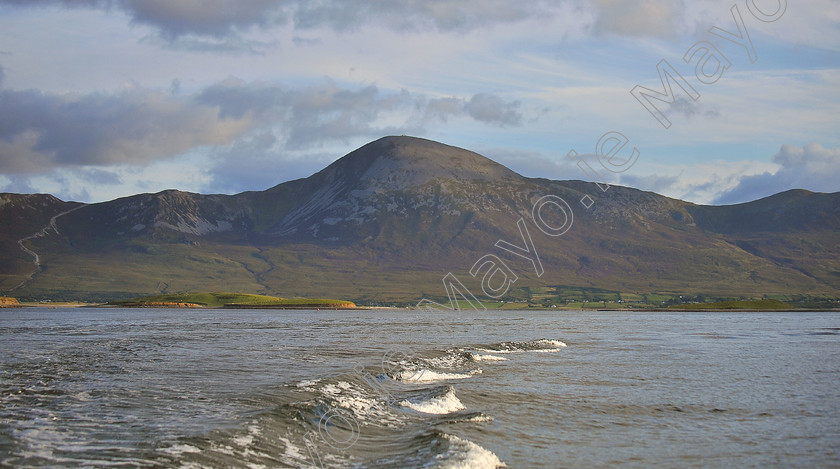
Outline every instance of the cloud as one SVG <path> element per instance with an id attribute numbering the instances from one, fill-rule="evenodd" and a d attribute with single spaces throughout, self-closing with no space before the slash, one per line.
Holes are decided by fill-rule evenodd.
<path id="1" fill-rule="evenodd" d="M 431 0 L 421 1 L 367 0 L 124 0 L 0 0 L 0 4 L 20 7 L 51 6 L 119 11 L 127 15 L 131 23 L 152 28 L 160 40 L 176 48 L 233 53 L 264 53 L 263 43 L 242 40 L 241 36 L 282 26 L 290 26 L 298 30 L 328 29 L 339 32 L 356 31 L 374 26 L 402 33 L 438 32 L 461 34 L 498 26 L 521 24 L 533 20 L 544 21 L 565 20 L 593 33 L 637 37 L 666 37 L 707 31 L 711 24 L 729 24 L 732 1 L 714 0 L 537 0 L 522 2 L 503 0 Z M 769 33 L 785 40 L 794 40 L 808 45 L 836 50 L 838 34 L 836 0 L 811 0 L 807 9 L 785 14 L 784 24 Z M 743 14 L 749 15 L 740 1 Z"/>
<path id="2" fill-rule="evenodd" d="M 379 23 L 398 31 L 414 30 L 464 31 L 494 23 L 507 23 L 556 14 L 559 8 L 550 2 L 524 2 L 514 3 L 504 0 L 432 0 L 421 2 L 397 2 L 389 0 L 356 1 L 350 0 L 325 0 L 316 2 L 297 0 L 214 0 L 210 1 L 192 0 L 173 1 L 169 0 L 1 0 L 0 4 L 21 6 L 58 5 L 70 8 L 97 8 L 107 10 L 118 9 L 128 14 L 133 23 L 147 25 L 157 29 L 163 37 L 170 40 L 189 35 L 206 36 L 219 38 L 234 35 L 252 28 L 265 28 L 292 22 L 299 29 L 327 27 L 340 31 L 355 30 L 372 23 Z"/>
<path id="3" fill-rule="evenodd" d="M 273 133 L 266 131 L 244 138 L 225 148 L 221 148 L 212 155 L 208 175 L 212 178 L 206 185 L 215 192 L 237 193 L 249 190 L 263 190 L 284 181 L 307 177 L 321 170 L 339 156 L 339 152 L 290 152 L 278 147 L 279 141 Z"/>
<path id="4" fill-rule="evenodd" d="M 104 170 L 96 168 L 88 168 L 78 172 L 79 177 L 86 182 L 98 185 L 120 185 L 124 183 L 122 176 L 116 172 Z"/>
<path id="5" fill-rule="evenodd" d="M 178 1 L 162 0 L 1 0 L 0 4 L 20 6 L 55 5 L 71 8 L 93 8 L 107 10 L 122 10 L 129 15 L 133 23 L 148 25 L 158 29 L 163 36 L 171 39 L 190 34 L 215 37 L 221 37 L 254 27 L 263 27 L 286 22 L 285 7 L 296 2 L 285 0 L 250 0 L 246 1 L 234 0 L 182 0 Z"/>
<path id="6" fill-rule="evenodd" d="M 220 55 L 229 55 L 233 56 L 244 55 L 252 55 L 263 56 L 279 46 L 277 42 L 248 39 L 240 35 L 230 35 L 221 37 L 188 35 L 174 37 L 158 35 L 150 35 L 142 38 L 139 43 L 152 45 L 171 50 Z"/>
<path id="7" fill-rule="evenodd" d="M 173 1 L 169 0 L 114 0 L 107 2 L 110 6 L 116 6 L 129 12 L 134 22 L 151 25 L 159 29 L 165 36 L 173 38 L 189 34 L 204 35 L 218 37 L 228 35 L 234 31 L 250 28 L 255 26 L 260 27 L 284 22 L 285 16 L 282 6 L 289 2 L 274 0 L 249 0 L 245 2 L 238 0 L 214 0 L 210 1 L 194 0 Z"/>
<path id="8" fill-rule="evenodd" d="M 507 0 L 431 0 L 419 2 L 397 2 L 389 0 L 374 0 L 361 2 L 345 0 L 315 2 L 302 2 L 295 6 L 294 20 L 297 27 L 302 28 L 328 26 L 336 30 L 354 30 L 372 22 L 381 23 L 392 29 L 403 31 L 433 30 L 442 31 L 467 31 L 494 24 L 519 22 L 526 19 L 557 15 L 560 6 L 549 2 L 511 2 Z"/>
<path id="9" fill-rule="evenodd" d="M 469 100 L 462 98 L 454 97 L 436 98 L 429 100 L 415 100 L 415 106 L 422 116 L 422 121 L 430 121 L 437 120 L 446 123 L 450 117 L 467 115 L 477 121 L 491 124 L 503 127 L 520 125 L 523 117 L 519 110 L 521 102 L 517 100 L 513 101 L 507 101 L 496 95 L 488 93 L 476 93 Z"/>
<path id="10" fill-rule="evenodd" d="M 675 26 L 683 14 L 683 6 L 681 1 L 663 0 L 591 0 L 598 10 L 599 15 L 594 27 L 597 32 L 607 32 L 630 36 L 669 36 L 675 33 Z"/>
<path id="11" fill-rule="evenodd" d="M 164 90 L 154 91 L 136 87 L 127 88 L 115 93 L 51 94 L 35 91 L 0 90 L 0 174 L 38 178 L 63 168 L 74 182 L 102 185 L 120 184 L 127 168 L 143 168 L 193 153 L 211 157 L 211 161 L 203 163 L 210 179 L 219 184 L 212 190 L 237 191 L 253 188 L 255 175 L 260 186 L 273 185 L 288 178 L 306 176 L 331 160 L 317 151 L 326 147 L 339 148 L 388 135 L 401 134 L 424 135 L 429 126 L 448 119 L 463 119 L 496 126 L 517 125 L 521 119 L 517 101 L 510 102 L 492 94 L 478 93 L 471 97 L 429 98 L 406 90 L 386 91 L 374 85 L 341 86 L 331 81 L 297 88 L 229 78 L 189 95 L 184 95 L 177 80 Z M 63 194 L 79 195 L 61 187 Z"/>
<path id="12" fill-rule="evenodd" d="M 688 119 L 701 115 L 707 117 L 720 117 L 720 112 L 698 101 L 694 101 L 684 96 L 676 96 L 673 103 L 670 105 L 669 109 L 674 112 L 684 115 Z"/>
<path id="13" fill-rule="evenodd" d="M 199 104 L 192 100 L 138 88 L 131 88 L 115 94 L 60 95 L 37 92 L 0 90 L 0 173 L 33 173 L 56 167 L 86 166 L 107 166 L 123 164 L 146 164 L 155 160 L 169 158 L 199 146 L 220 144 L 232 141 L 254 124 L 246 117 L 232 118 L 221 117 L 217 108 Z"/>
<path id="14" fill-rule="evenodd" d="M 298 36 L 294 36 L 292 39 L 293 44 L 299 47 L 308 46 L 313 46 L 322 44 L 322 40 L 318 38 L 309 38 Z"/>
<path id="15" fill-rule="evenodd" d="M 670 161 L 654 162 L 642 159 L 629 171 L 618 175 L 618 184 L 657 193 L 670 197 L 695 203 L 706 204 L 714 203 L 721 194 L 736 187 L 743 178 L 778 169 L 778 165 L 768 161 L 709 159 L 699 162 L 690 162 L 678 163 Z M 610 183 L 612 174 L 605 170 L 594 160 L 589 163 Z"/>
<path id="16" fill-rule="evenodd" d="M 398 92 L 381 91 L 376 85 L 368 85 L 355 89 L 343 88 L 330 81 L 321 84 L 298 88 L 286 88 L 281 86 L 245 82 L 235 79 L 230 79 L 204 90 L 197 98 L 199 102 L 220 108 L 220 117 L 239 119 L 252 114 L 257 121 L 273 122 L 287 150 L 319 146 L 332 141 L 348 142 L 351 138 L 364 137 L 376 138 L 383 135 L 407 133 L 412 134 L 423 133 L 428 123 L 436 120 L 445 122 L 451 117 L 469 117 L 477 121 L 499 126 L 518 125 L 522 117 L 518 111 L 519 101 L 508 102 L 497 96 L 485 93 L 474 94 L 470 99 L 455 97 L 429 99 L 403 89 Z"/>
<path id="17" fill-rule="evenodd" d="M 676 185 L 678 181 L 678 177 L 674 176 L 662 176 L 654 174 L 644 175 L 622 174 L 619 181 L 623 185 L 662 194 L 666 193 Z"/>
<path id="18" fill-rule="evenodd" d="M 0 175 L 0 186 L 3 192 L 26 194 L 38 193 L 38 189 L 33 187 L 29 179 L 14 175 Z"/>
<path id="19" fill-rule="evenodd" d="M 395 125 L 382 118 L 393 111 L 411 112 L 412 96 L 406 91 L 394 93 L 382 92 L 374 84 L 357 89 L 342 88 L 331 82 L 300 88 L 293 88 L 255 83 L 246 83 L 240 80 L 230 79 L 204 90 L 196 99 L 203 104 L 219 107 L 221 116 L 236 119 L 252 116 L 266 127 L 272 128 L 286 149 L 299 149 L 319 146 L 332 141 L 346 142 L 355 137 L 373 137 L 405 130 L 404 121 Z"/>
<path id="20" fill-rule="evenodd" d="M 517 110 L 520 105 L 520 101 L 506 102 L 499 97 L 491 94 L 484 93 L 480 93 L 473 96 L 465 107 L 470 116 L 479 121 L 493 123 L 504 126 L 509 125 L 517 126 L 521 123 L 522 116 Z"/>
<path id="21" fill-rule="evenodd" d="M 773 162 L 782 167 L 774 173 L 767 172 L 741 178 L 738 185 L 722 194 L 715 200 L 715 204 L 726 204 L 739 203 L 757 199 L 790 189 L 804 189 L 822 192 L 835 192 L 840 191 L 840 148 L 826 148 L 816 143 L 811 143 L 801 147 L 787 144 L 782 146 L 780 150 L 773 158 Z"/>
<path id="22" fill-rule="evenodd" d="M 511 2 L 507 0 L 437 0 L 415 1 L 371 0 L 322 0 L 318 1 L 298 0 L 182 0 L 178 1 L 164 0 L 0 0 L 0 4 L 28 7 L 48 5 L 76 8 L 118 10 L 127 14 L 133 24 L 153 27 L 166 42 L 176 42 L 181 38 L 230 38 L 250 31 L 292 24 L 298 30 L 326 28 L 341 32 L 354 31 L 373 25 L 400 32 L 419 32 L 426 31 L 463 33 L 495 25 L 516 23 L 532 19 L 553 18 L 567 14 L 570 5 L 575 8 L 582 0 L 555 2 L 545 0 L 525 2 Z M 190 41 L 193 47 L 199 44 Z"/>

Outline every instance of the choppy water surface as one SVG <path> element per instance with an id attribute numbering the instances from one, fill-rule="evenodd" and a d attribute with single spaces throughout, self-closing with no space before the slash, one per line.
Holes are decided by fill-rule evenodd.
<path id="1" fill-rule="evenodd" d="M 650 467 L 837 467 L 840 456 L 840 315 L 834 313 L 650 313 L 505 311 L 440 313 L 394 310 L 325 312 L 315 311 L 31 309 L 0 311 L 0 466 L 292 467 Z"/>

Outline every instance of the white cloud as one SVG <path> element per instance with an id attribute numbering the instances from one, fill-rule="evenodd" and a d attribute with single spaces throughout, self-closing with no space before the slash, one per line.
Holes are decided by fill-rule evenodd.
<path id="1" fill-rule="evenodd" d="M 619 177 L 619 184 L 654 192 L 674 198 L 701 204 L 716 203 L 722 193 L 735 189 L 743 178 L 779 169 L 777 164 L 769 162 L 745 160 L 731 161 L 716 159 L 700 163 L 653 163 L 640 159 L 640 163 Z"/>
<path id="2" fill-rule="evenodd" d="M 0 176 L 0 192 L 31 193 L 40 192 L 53 194 L 63 200 L 86 202 L 99 202 L 146 192 L 157 192 L 168 189 L 176 189 L 193 192 L 205 192 L 211 189 L 212 176 L 205 166 L 205 162 L 201 154 L 187 154 L 169 160 L 153 162 L 145 166 L 118 165 L 104 169 L 100 167 L 90 166 L 56 169 L 35 174 L 24 174 Z"/>
<path id="3" fill-rule="evenodd" d="M 718 196 L 714 203 L 722 204 L 739 203 L 771 195 L 788 189 L 803 189 L 821 192 L 840 192 L 840 148 L 826 148 L 816 143 L 811 143 L 801 147 L 787 144 L 782 146 L 779 152 L 773 158 L 773 162 L 780 166 L 779 170 L 773 172 L 769 171 L 740 178 L 738 185 L 726 191 Z"/>

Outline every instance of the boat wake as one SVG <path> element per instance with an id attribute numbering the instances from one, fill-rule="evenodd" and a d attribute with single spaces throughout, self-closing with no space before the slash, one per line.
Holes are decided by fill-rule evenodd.
<path id="1" fill-rule="evenodd" d="M 459 396 L 459 384 L 470 379 L 480 379 L 484 373 L 477 365 L 492 366 L 514 359 L 503 354 L 557 352 L 567 345 L 557 340 L 542 339 L 526 342 L 507 342 L 451 348 L 443 351 L 425 351 L 417 355 L 406 351 L 387 353 L 381 364 L 360 367 L 338 376 L 322 377 L 287 384 L 274 392 L 260 396 L 264 410 L 236 429 L 214 431 L 209 434 L 184 439 L 159 450 L 161 457 L 183 467 L 223 466 L 230 467 L 354 467 L 495 468 L 506 466 L 493 452 L 466 438 L 463 434 L 494 419 L 479 409 L 470 409 Z"/>

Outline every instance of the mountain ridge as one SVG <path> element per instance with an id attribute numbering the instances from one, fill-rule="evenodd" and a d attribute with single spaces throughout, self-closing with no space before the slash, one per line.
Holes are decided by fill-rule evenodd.
<path id="1" fill-rule="evenodd" d="M 0 256 L 0 292 L 67 297 L 128 297 L 179 291 L 229 290 L 232 284 L 240 291 L 287 296 L 337 296 L 355 300 L 373 299 L 407 301 L 442 294 L 441 277 L 454 271 L 480 293 L 483 285 L 469 272 L 476 260 L 490 253 L 518 276 L 517 288 L 539 288 L 552 285 L 572 285 L 632 292 L 670 291 L 833 294 L 840 294 L 840 256 L 836 233 L 840 227 L 840 193 L 828 194 L 788 191 L 742 205 L 705 206 L 617 185 L 602 193 L 594 183 L 527 178 L 477 153 L 424 139 L 403 136 L 381 138 L 347 154 L 310 177 L 282 183 L 264 191 L 205 195 L 173 190 L 131 196 L 95 204 L 66 203 L 53 197 L 0 194 Z M 541 231 L 533 216 L 534 204 L 547 195 L 564 200 L 572 207 L 573 223 L 567 233 L 557 238 Z M 499 239 L 522 246 L 519 219 L 524 220 L 546 272 L 537 276 L 527 260 L 494 247 Z M 588 210 L 577 201 L 590 194 L 596 203 Z M 37 252 L 42 262 L 36 266 L 22 247 Z M 74 209 L 52 221 L 53 229 L 43 230 L 57 214 Z M 41 229 L 45 235 L 20 241 Z M 558 217 L 554 226 L 566 223 Z"/>

